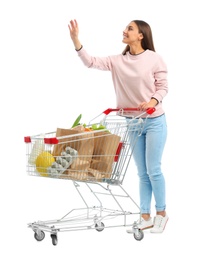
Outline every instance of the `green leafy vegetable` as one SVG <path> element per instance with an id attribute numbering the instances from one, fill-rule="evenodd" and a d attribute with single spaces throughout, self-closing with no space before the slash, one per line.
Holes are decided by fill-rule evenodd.
<path id="1" fill-rule="evenodd" d="M 100 125 L 94 124 L 93 123 L 92 128 L 93 130 L 97 130 L 106 129 L 106 127 L 101 124 Z"/>
<path id="2" fill-rule="evenodd" d="M 82 119 L 82 114 L 80 114 L 76 119 L 73 124 L 72 127 L 72 128 L 79 125 L 80 123 L 81 117 Z"/>

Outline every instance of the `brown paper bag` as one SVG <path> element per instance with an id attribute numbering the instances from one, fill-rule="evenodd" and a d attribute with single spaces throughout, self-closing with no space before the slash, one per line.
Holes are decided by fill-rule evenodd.
<path id="1" fill-rule="evenodd" d="M 107 169 L 109 166 L 107 162 L 102 160 L 97 160 L 93 159 L 91 162 L 90 167 L 91 169 L 96 170 L 103 172 L 107 172 Z"/>
<path id="2" fill-rule="evenodd" d="M 78 157 L 71 165 L 70 167 L 72 170 L 83 171 L 81 170 L 86 170 L 88 169 L 90 165 L 89 161 L 80 160 Z"/>
<path id="3" fill-rule="evenodd" d="M 94 176 L 90 171 L 90 170 L 83 171 L 79 171 L 70 169 L 69 170 L 65 170 L 67 171 L 61 176 L 64 178 L 72 180 L 87 181 L 94 181 L 92 180 L 96 178 Z"/>
<path id="4" fill-rule="evenodd" d="M 93 137 L 94 137 L 93 133 L 89 132 L 80 131 L 73 129 L 67 129 L 57 128 L 56 133 L 56 137 L 64 137 L 63 139 L 59 139 L 59 143 L 54 146 L 53 152 L 53 156 L 60 156 L 62 151 L 64 151 L 66 147 L 70 147 L 74 149 L 78 152 L 78 157 L 81 161 L 85 161 L 89 162 L 89 166 L 92 159 L 93 152 L 94 146 L 94 141 Z M 75 136 L 70 136 L 73 135 Z"/>
<path id="5" fill-rule="evenodd" d="M 95 131 L 94 134 L 94 146 L 92 162 L 91 163 L 90 168 L 97 170 L 103 173 L 107 173 L 104 177 L 109 178 L 112 172 L 112 169 L 115 156 L 121 137 L 106 131 L 101 132 Z"/>
<path id="6" fill-rule="evenodd" d="M 93 176 L 92 179 L 94 181 L 100 182 L 104 179 L 102 178 L 108 178 L 107 173 L 102 173 L 98 170 L 92 169 L 94 168 L 89 168 L 88 171 L 89 175 Z"/>

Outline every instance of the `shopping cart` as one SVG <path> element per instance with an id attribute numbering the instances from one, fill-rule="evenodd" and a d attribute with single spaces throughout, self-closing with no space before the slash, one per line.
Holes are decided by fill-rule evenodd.
<path id="1" fill-rule="evenodd" d="M 24 140 L 26 144 L 26 169 L 28 174 L 32 176 L 38 176 L 48 178 L 57 178 L 63 180 L 71 180 L 82 201 L 86 207 L 82 208 L 75 208 L 70 211 L 61 218 L 56 220 L 30 222 L 27 226 L 34 231 L 34 236 L 37 241 L 42 241 L 45 236 L 45 232 L 49 232 L 54 246 L 58 244 L 58 232 L 78 230 L 88 230 L 93 229 L 101 231 L 109 227 L 124 227 L 128 226 L 132 227 L 134 238 L 139 241 L 143 239 L 144 235 L 143 231 L 138 228 L 141 218 L 140 208 L 132 198 L 122 186 L 132 155 L 133 149 L 137 139 L 142 132 L 145 120 L 141 118 L 148 118 L 156 109 L 151 108 L 134 117 L 133 113 L 138 113 L 138 109 L 134 108 L 126 108 L 124 109 L 108 109 L 90 121 L 86 127 L 87 131 L 82 131 L 71 129 L 51 132 L 40 135 L 30 136 L 26 136 Z M 90 206 L 85 195 L 83 197 L 82 184 L 89 193 L 89 196 L 94 198 L 96 205 Z M 124 206 L 127 201 L 136 209 L 132 211 L 128 211 L 124 210 Z M 102 119 L 94 123 L 95 126 L 101 126 L 96 130 L 92 131 L 93 121 L 98 120 L 102 117 Z M 104 206 L 105 202 L 111 202 L 111 209 Z M 137 215 L 138 221 L 132 219 L 133 215 Z M 114 203 L 116 208 L 112 209 Z"/>

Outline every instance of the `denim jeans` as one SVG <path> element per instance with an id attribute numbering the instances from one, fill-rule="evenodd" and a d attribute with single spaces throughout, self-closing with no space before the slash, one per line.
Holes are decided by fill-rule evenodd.
<path id="1" fill-rule="evenodd" d="M 167 127 L 165 115 L 164 114 L 160 116 L 155 118 L 150 118 L 144 119 L 145 123 L 144 125 L 142 134 L 137 138 L 137 141 L 133 149 L 133 157 L 138 171 L 139 181 L 140 207 L 141 213 L 151 213 L 151 205 L 152 193 L 156 202 L 155 207 L 157 212 L 164 211 L 166 207 L 165 198 L 165 180 L 163 174 L 161 170 L 161 161 L 167 135 Z"/>

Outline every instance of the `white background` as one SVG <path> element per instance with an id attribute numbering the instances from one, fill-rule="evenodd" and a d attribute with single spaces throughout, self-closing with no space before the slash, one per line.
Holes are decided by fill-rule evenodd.
<path id="1" fill-rule="evenodd" d="M 74 1 L 54 0 L 17 0 L 2 0 L 0 4 L 0 101 L 1 125 L 1 187 L 0 191 L 1 211 L 0 216 L 1 224 L 0 259 L 70 259 L 132 259 L 136 257 L 140 259 L 168 259 L 174 255 L 188 259 L 197 259 L 198 253 L 197 244 L 198 222 L 198 133 L 197 129 L 198 113 L 197 97 L 198 73 L 198 28 L 199 20 L 195 0 L 163 1 L 154 0 L 132 1 L 78 0 Z M 157 235 L 146 232 L 143 240 L 139 242 L 125 232 L 125 228 L 106 229 L 102 232 L 90 231 L 66 232 L 58 234 L 59 244 L 54 248 L 48 235 L 41 243 L 34 239 L 32 230 L 26 227 L 29 222 L 59 218 L 76 206 L 78 198 L 71 182 L 26 176 L 24 136 L 53 131 L 58 127 L 69 127 L 81 112 L 86 123 L 109 107 L 115 107 L 115 98 L 110 73 L 87 69 L 79 60 L 72 44 L 67 26 L 70 20 L 75 18 L 79 22 L 81 42 L 91 55 L 102 56 L 121 53 L 124 48 L 122 41 L 122 31 L 132 19 L 143 19 L 151 25 L 156 51 L 162 55 L 169 69 L 169 93 L 163 104 L 166 112 L 168 124 L 168 139 L 164 154 L 162 165 L 167 185 L 167 211 L 170 219 L 163 234 Z M 137 202 L 138 200 L 138 180 L 132 163 L 123 185 Z"/>

